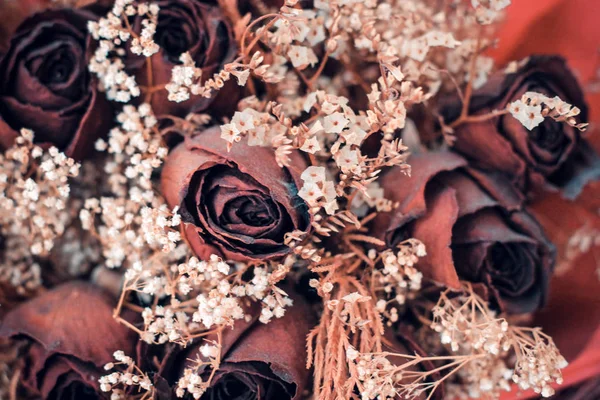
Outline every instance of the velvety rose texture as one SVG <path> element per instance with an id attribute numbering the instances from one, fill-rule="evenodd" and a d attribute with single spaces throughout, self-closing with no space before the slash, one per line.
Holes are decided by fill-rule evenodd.
<path id="1" fill-rule="evenodd" d="M 542 305 L 546 298 L 548 283 L 555 261 L 555 249 L 545 236 L 540 225 L 529 213 L 522 209 L 510 184 L 501 178 L 489 176 L 469 169 L 465 160 L 458 155 L 447 152 L 417 154 L 408 159 L 414 173 L 411 178 L 394 169 L 382 177 L 381 184 L 385 191 L 386 197 L 401 204 L 391 217 L 381 214 L 375 221 L 375 232 L 382 232 L 388 246 L 395 246 L 403 239 L 414 236 L 426 245 L 427 256 L 419 262 L 419 269 L 429 278 L 452 287 L 459 287 L 459 279 L 486 283 L 496 295 L 502 307 L 511 313 L 523 313 L 533 311 Z"/>
<path id="2" fill-rule="evenodd" d="M 218 73 L 225 63 L 233 61 L 237 51 L 237 47 L 230 24 L 225 18 L 220 8 L 213 2 L 198 0 L 164 0 L 156 2 L 160 8 L 154 41 L 160 46 L 160 51 L 152 57 L 152 82 L 154 86 L 166 85 L 171 79 L 171 72 L 174 66 L 181 64 L 179 60 L 181 54 L 188 52 L 198 68 L 202 69 L 202 81 L 213 77 L 213 74 Z M 190 112 L 201 112 L 211 105 L 211 113 L 220 113 L 222 108 L 235 107 L 239 85 L 232 81 L 232 85 L 227 85 L 210 98 L 192 95 L 189 100 L 179 103 L 168 101 L 168 93 L 165 89 L 154 92 L 151 104 L 156 115 L 171 114 L 183 116 Z M 148 71 L 144 67 L 145 57 L 131 55 L 128 67 L 135 70 L 136 79 L 141 85 L 148 86 Z M 141 30 L 141 17 L 134 22 L 134 29 Z"/>
<path id="3" fill-rule="evenodd" d="M 10 311 L 3 319 L 0 329 L 0 337 L 15 337 L 24 338 L 31 343 L 24 357 L 25 367 L 22 372 L 20 383 L 34 395 L 44 399 L 58 400 L 70 399 L 77 400 L 105 398 L 100 393 L 98 379 L 106 372 L 101 368 L 104 364 L 113 360 L 112 353 L 120 349 L 131 355 L 137 339 L 135 333 L 117 322 L 112 316 L 112 303 L 108 297 L 95 286 L 82 282 L 71 282 L 48 291 Z"/>
<path id="4" fill-rule="evenodd" d="M 10 147 L 21 128 L 28 128 L 34 130 L 36 143 L 56 146 L 69 156 L 80 159 L 92 148 L 97 138 L 108 131 L 112 119 L 109 106 L 103 95 L 97 92 L 97 83 L 88 70 L 90 40 L 86 26 L 88 20 L 94 19 L 94 15 L 81 10 L 71 9 L 45 10 L 29 18 L 21 24 L 13 35 L 8 49 L 0 61 L 0 147 Z"/>
<path id="5" fill-rule="evenodd" d="M 315 323 L 313 311 L 307 303 L 300 297 L 292 294 L 294 305 L 288 308 L 283 318 L 273 318 L 267 325 L 258 321 L 259 307 L 253 307 L 253 319 L 247 322 L 243 320 L 236 321 L 233 329 L 226 329 L 223 334 L 222 350 L 224 355 L 219 369 L 214 376 L 211 386 L 202 399 L 217 400 L 281 400 L 300 399 L 309 379 L 310 372 L 306 367 L 306 337 Z M 185 358 L 194 359 L 199 355 L 200 342 L 185 353 Z"/>
<path id="6" fill-rule="evenodd" d="M 558 187 L 564 189 L 568 196 L 575 197 L 587 181 L 600 177 L 600 160 L 587 141 L 583 139 L 580 131 L 563 123 L 556 122 L 548 117 L 537 127 L 530 131 L 511 115 L 507 114 L 484 122 L 462 124 L 456 130 L 456 142 L 453 148 L 472 161 L 473 165 L 483 169 L 502 172 L 522 191 L 527 192 L 536 187 Z M 488 83 L 474 93 L 470 107 L 470 114 L 484 114 L 496 109 L 503 109 L 510 103 L 521 98 L 523 94 L 529 91 L 541 93 L 549 97 L 559 96 L 563 100 L 581 109 L 578 121 L 586 122 L 588 118 L 587 107 L 581 87 L 563 59 L 557 56 L 532 56 L 516 72 L 506 75 L 502 73 L 491 77 Z M 460 114 L 461 102 L 457 97 L 448 101 L 441 113 L 449 123 Z"/>
<path id="7" fill-rule="evenodd" d="M 277 164 L 272 149 L 248 146 L 244 143 L 235 144 L 229 153 L 226 148 L 226 142 L 220 138 L 220 130 L 217 125 L 186 139 L 172 150 L 165 163 L 162 174 L 162 192 L 171 207 L 179 206 L 185 237 L 193 250 L 200 258 L 206 258 L 211 254 L 219 254 L 227 259 L 242 261 L 271 259 L 287 254 L 290 248 L 284 244 L 284 234 L 295 230 L 308 231 L 310 219 L 307 206 L 297 193 L 300 183 L 300 174 L 307 166 L 298 153 L 291 153 L 292 163 L 290 168 L 280 168 Z"/>

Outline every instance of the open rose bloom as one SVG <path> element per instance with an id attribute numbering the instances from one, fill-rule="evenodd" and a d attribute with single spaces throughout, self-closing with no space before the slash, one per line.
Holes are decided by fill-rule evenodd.
<path id="1" fill-rule="evenodd" d="M 251 0 L 0 0 L 0 399 L 223 400 L 379 400 L 532 399 L 595 400 L 600 398 L 600 89 L 600 8 L 588 0 L 437 0 Z"/>

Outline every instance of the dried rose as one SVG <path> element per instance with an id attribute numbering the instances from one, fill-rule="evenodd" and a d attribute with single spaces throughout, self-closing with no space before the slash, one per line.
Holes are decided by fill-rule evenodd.
<path id="1" fill-rule="evenodd" d="M 109 106 L 103 95 L 97 93 L 97 82 L 88 71 L 90 40 L 86 26 L 88 20 L 93 19 L 93 15 L 83 10 L 63 9 L 44 11 L 25 20 L 12 36 L 9 49 L 0 62 L 0 147 L 10 147 L 21 128 L 29 128 L 35 132 L 35 142 L 47 145 L 54 145 L 71 157 L 80 159 L 92 148 L 97 138 L 108 131 L 111 119 Z"/>
<path id="2" fill-rule="evenodd" d="M 530 312 L 541 306 L 546 299 L 549 277 L 554 266 L 555 250 L 544 234 L 541 227 L 534 218 L 520 207 L 511 191 L 512 186 L 500 177 L 492 177 L 466 169 L 467 162 L 456 154 L 445 152 L 414 155 L 409 159 L 413 172 L 412 178 L 407 177 L 398 170 L 392 170 L 382 178 L 381 184 L 385 191 L 386 197 L 400 204 L 391 219 L 384 214 L 376 220 L 375 231 L 383 231 L 388 246 L 395 246 L 404 238 L 413 237 L 423 241 L 428 255 L 419 262 L 419 269 L 429 278 L 452 287 L 459 287 L 459 279 L 486 283 L 497 296 L 502 307 L 512 313 Z M 514 204 L 510 209 L 500 204 Z"/>
<path id="3" fill-rule="evenodd" d="M 234 60 L 237 50 L 232 29 L 219 7 L 207 1 L 197 0 L 163 0 L 155 3 L 160 7 L 154 40 L 160 47 L 160 51 L 151 57 L 152 69 L 152 86 L 163 86 L 169 83 L 173 67 L 181 64 L 180 57 L 185 51 L 189 53 L 197 68 L 201 69 L 203 82 L 219 72 L 224 64 Z M 167 100 L 168 93 L 165 89 L 154 92 L 152 96 L 152 108 L 157 115 L 168 114 L 184 116 L 188 113 L 204 111 L 211 104 L 215 111 L 236 104 L 237 83 L 231 81 L 232 85 L 224 88 L 210 98 L 192 95 L 189 101 L 178 103 Z M 146 57 L 131 55 L 127 66 L 136 70 L 136 81 L 144 86 L 149 86 L 148 71 L 143 67 Z M 134 23 L 134 30 L 140 31 L 142 18 L 138 17 Z"/>
<path id="4" fill-rule="evenodd" d="M 223 335 L 222 349 L 224 356 L 211 384 L 203 398 L 214 400 L 249 400 L 253 399 L 272 400 L 300 399 L 309 377 L 309 371 L 306 367 L 306 338 L 314 323 L 312 311 L 308 304 L 300 297 L 293 297 L 294 304 L 288 308 L 283 318 L 273 318 L 267 325 L 258 321 L 258 312 L 254 313 L 254 318 L 248 322 L 241 320 L 236 322 L 232 330 L 226 330 Z M 200 345 L 192 346 L 185 359 L 197 359 Z M 203 375 L 209 375 L 207 370 Z"/>
<path id="5" fill-rule="evenodd" d="M 600 160 L 586 141 L 582 138 L 579 130 L 564 123 L 558 122 L 548 117 L 537 127 L 530 131 L 509 114 L 482 122 L 459 125 L 455 132 L 456 142 L 453 148 L 472 161 L 473 165 L 484 169 L 503 172 L 517 187 L 526 192 L 535 187 L 559 187 L 565 189 L 565 193 L 572 197 L 576 196 L 588 180 L 600 176 Z M 551 98 L 557 96 L 568 103 L 580 108 L 581 113 L 578 120 L 587 121 L 587 108 L 581 87 L 562 58 L 554 56 L 536 56 L 531 58 L 515 72 L 507 75 L 501 74 L 492 77 L 485 86 L 475 92 L 470 105 L 470 114 L 484 114 L 497 109 L 503 109 L 510 103 L 521 98 L 523 94 L 530 91 L 540 93 Z M 448 123 L 454 120 L 460 111 L 461 103 L 456 97 L 441 111 Z"/>
<path id="6" fill-rule="evenodd" d="M 179 206 L 186 238 L 194 251 L 200 258 L 206 258 L 211 254 L 218 254 L 228 259 L 241 261 L 270 259 L 287 254 L 290 249 L 284 242 L 284 235 L 295 230 L 309 231 L 309 215 L 307 206 L 298 195 L 300 175 L 307 165 L 298 153 L 291 153 L 292 162 L 289 168 L 280 168 L 271 149 L 249 146 L 242 144 L 234 145 L 232 150 L 228 153 L 225 140 L 221 139 L 219 127 L 212 127 L 192 137 L 188 137 L 173 150 L 166 160 L 162 174 L 162 192 L 171 207 Z"/>
<path id="7" fill-rule="evenodd" d="M 103 373 L 102 366 L 113 360 L 113 352 L 120 349 L 132 355 L 136 340 L 135 332 L 116 322 L 112 315 L 112 305 L 110 299 L 95 286 L 82 282 L 70 282 L 50 290 L 10 311 L 3 319 L 0 329 L 0 337 L 25 337 L 30 343 L 20 381 L 24 388 L 43 399 L 102 399 L 98 379 Z"/>

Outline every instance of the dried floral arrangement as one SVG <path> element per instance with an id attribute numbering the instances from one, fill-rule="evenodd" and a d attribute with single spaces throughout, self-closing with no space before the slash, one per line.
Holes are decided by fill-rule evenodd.
<path id="1" fill-rule="evenodd" d="M 598 379 L 586 381 L 582 388 L 562 389 L 567 358 L 531 316 L 547 304 L 552 275 L 569 273 L 579 256 L 600 247 L 600 216 L 596 209 L 560 248 L 546 232 L 548 215 L 530 209 L 551 195 L 574 207 L 583 202 L 582 193 L 600 177 L 600 159 L 587 139 L 588 110 L 581 85 L 561 56 L 533 56 L 500 67 L 486 52 L 501 45 L 495 37 L 509 0 L 158 0 L 56 1 L 19 23 L 0 53 L 0 339 L 0 398 L 12 399 L 379 399 L 507 399 L 525 393 L 541 397 L 579 395 L 578 399 L 598 399 Z"/>

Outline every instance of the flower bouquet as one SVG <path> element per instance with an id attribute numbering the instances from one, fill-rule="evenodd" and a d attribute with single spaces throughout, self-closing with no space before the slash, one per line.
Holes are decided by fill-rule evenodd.
<path id="1" fill-rule="evenodd" d="M 503 44 L 497 39 L 511 0 L 82 0 L 3 2 L 0 11 L 7 20 L 0 32 L 0 399 L 318 399 L 506 399 L 551 397 L 586 400 L 600 399 L 599 278 L 595 253 L 600 245 L 600 160 L 589 133 L 586 88 L 561 55 L 534 55 L 500 64 L 492 56 Z"/>

